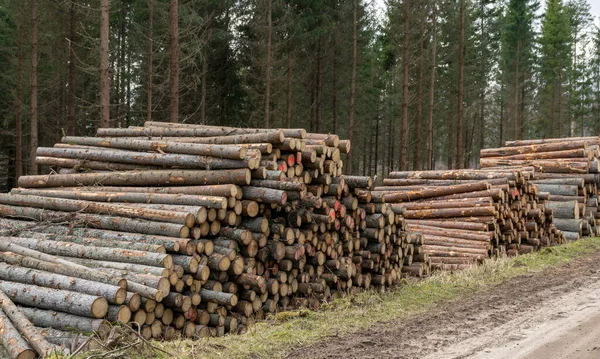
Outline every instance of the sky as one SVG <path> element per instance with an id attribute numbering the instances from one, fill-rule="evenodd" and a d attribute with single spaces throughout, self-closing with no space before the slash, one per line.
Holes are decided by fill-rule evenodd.
<path id="1" fill-rule="evenodd" d="M 593 17 L 594 15 L 595 21 L 595 23 L 600 26 L 600 0 L 588 0 L 589 5 L 590 3 L 591 9 L 591 13 Z M 385 9 L 385 1 L 387 0 L 374 0 L 375 6 L 382 11 Z M 545 0 L 541 0 L 541 6 L 542 12 L 545 7 Z"/>

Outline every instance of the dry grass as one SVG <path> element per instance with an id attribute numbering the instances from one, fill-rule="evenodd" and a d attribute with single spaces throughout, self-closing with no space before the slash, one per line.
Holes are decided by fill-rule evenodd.
<path id="1" fill-rule="evenodd" d="M 368 291 L 325 303 L 320 311 L 312 312 L 305 310 L 280 313 L 266 321 L 251 327 L 246 335 L 196 340 L 182 340 L 166 343 L 155 343 L 155 345 L 181 358 L 270 358 L 283 357 L 293 349 L 323 340 L 329 336 L 339 336 L 424 311 L 443 301 L 456 299 L 484 289 L 520 275 L 537 273 L 545 269 L 563 264 L 571 260 L 600 250 L 600 239 L 586 239 L 562 246 L 545 249 L 538 253 L 507 259 L 492 259 L 479 266 L 456 273 L 437 273 L 423 281 L 408 280 L 397 288 L 386 292 L 376 291 Z M 157 354 L 156 358 L 166 358 L 166 355 Z"/>

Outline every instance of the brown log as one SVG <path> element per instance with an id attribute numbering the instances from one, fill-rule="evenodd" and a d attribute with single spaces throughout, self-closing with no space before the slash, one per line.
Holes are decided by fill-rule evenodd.
<path id="1" fill-rule="evenodd" d="M 433 188 L 421 191 L 418 190 L 402 192 L 381 192 L 386 203 L 390 202 L 407 201 L 455 194 L 469 192 L 488 190 L 491 186 L 485 182 L 473 182 L 475 183 L 470 183 L 452 186 L 441 187 Z M 373 192 L 374 196 L 375 192 Z"/>
<path id="2" fill-rule="evenodd" d="M 187 124 L 163 122 L 146 121 L 144 125 L 145 127 L 174 128 L 180 128 L 201 129 L 221 131 L 225 131 L 228 133 L 259 133 L 272 131 L 267 129 L 239 128 L 233 127 L 213 126 L 205 125 Z M 289 137 L 302 139 L 306 138 L 307 134 L 306 130 L 302 128 L 286 128 L 282 129 L 276 129 L 284 133 L 285 137 Z"/>
<path id="3" fill-rule="evenodd" d="M 525 165 L 534 167 L 542 172 L 557 173 L 588 173 L 589 165 L 589 160 L 587 159 L 580 161 L 575 161 L 575 159 L 569 159 L 562 161 L 558 159 L 546 160 L 496 160 L 488 158 L 481 158 L 480 163 L 481 167 L 512 166 L 521 166 Z"/>
<path id="4" fill-rule="evenodd" d="M 256 201 L 262 203 L 272 203 L 276 204 L 283 205 L 287 202 L 287 194 L 285 191 L 276 189 L 259 187 L 248 186 L 244 186 L 242 189 L 244 199 Z"/>
<path id="5" fill-rule="evenodd" d="M 202 185 L 231 184 L 246 185 L 250 183 L 251 177 L 249 169 L 238 169 L 236 170 L 215 170 L 209 171 L 179 170 L 136 171 L 101 173 L 89 173 L 61 175 L 25 176 L 19 177 L 19 186 L 27 188 L 61 187 L 84 186 L 100 185 L 109 186 L 149 186 L 172 185 Z"/>
<path id="6" fill-rule="evenodd" d="M 456 229 L 476 231 L 487 231 L 488 227 L 486 224 L 480 223 L 465 222 L 452 219 L 426 220 L 410 220 L 406 220 L 406 224 L 423 225 L 432 226 L 441 228 Z"/>
<path id="7" fill-rule="evenodd" d="M 126 218 L 97 215 L 96 214 L 74 213 L 63 212 L 39 209 L 27 207 L 20 207 L 0 205 L 0 215 L 14 218 L 31 219 L 35 219 L 39 221 L 80 221 L 91 227 L 127 232 L 178 237 L 185 238 L 189 236 L 189 227 L 182 225 L 178 225 L 171 223 L 157 222 Z"/>
<path id="8" fill-rule="evenodd" d="M 435 180 L 439 179 L 470 180 L 484 180 L 498 178 L 506 178 L 510 180 L 515 180 L 520 176 L 518 171 L 514 171 L 510 169 L 492 172 L 476 170 L 455 170 L 417 171 L 390 172 L 388 176 L 389 178 L 400 179 L 431 179 Z"/>
<path id="9" fill-rule="evenodd" d="M 35 308 L 21 307 L 20 309 L 28 320 L 38 327 L 48 327 L 65 331 L 75 331 L 89 333 L 94 332 L 98 333 L 101 338 L 108 334 L 111 328 L 109 323 L 105 320 L 101 319 L 94 319 L 61 312 L 54 311 Z"/>
<path id="10" fill-rule="evenodd" d="M 11 194 L 20 194 L 30 196 L 39 196 L 87 201 L 108 202 L 124 202 L 147 203 L 177 205 L 198 206 L 221 209 L 227 207 L 227 198 L 212 196 L 185 195 L 179 194 L 145 193 L 121 192 L 103 192 L 79 191 L 56 189 L 13 189 Z M 130 215 L 136 210 L 119 208 L 115 210 L 110 207 L 112 212 L 117 215 Z M 105 205 L 102 210 L 97 206 L 98 210 L 92 213 L 105 213 L 109 207 Z M 66 204 L 71 202 L 62 202 L 59 204 L 66 208 Z M 75 204 L 71 204 L 73 209 Z M 121 206 L 126 206 L 126 204 L 121 204 Z M 33 203 L 33 200 L 28 201 Z M 42 202 L 42 199 L 37 202 Z"/>
<path id="11" fill-rule="evenodd" d="M 133 140 L 117 138 L 79 137 L 66 136 L 61 139 L 63 143 L 111 148 L 124 149 L 142 151 L 158 151 L 168 153 L 208 156 L 220 158 L 237 159 L 243 159 L 247 153 L 247 148 L 239 145 L 222 145 L 200 144 L 185 143 L 162 141 Z"/>
<path id="12" fill-rule="evenodd" d="M 577 145 L 581 146 L 586 145 L 597 145 L 600 141 L 600 137 L 596 136 L 591 136 L 589 137 L 582 137 L 560 138 L 547 138 L 543 139 L 521 140 L 506 141 L 504 146 L 524 146 L 540 144 L 548 144 L 552 143 L 556 144 L 560 144 L 560 146 L 571 146 Z M 567 148 L 569 147 L 562 147 Z"/>
<path id="13" fill-rule="evenodd" d="M 200 296 L 206 301 L 217 303 L 223 305 L 235 306 L 239 300 L 235 294 L 215 291 L 206 289 L 202 289 L 200 292 Z"/>
<path id="14" fill-rule="evenodd" d="M 61 158 L 42 156 L 36 156 L 36 164 L 41 165 L 45 165 L 53 167 L 58 167 L 62 169 L 72 169 L 70 173 L 76 173 L 79 171 L 89 170 L 110 171 L 120 171 L 143 170 L 157 170 L 161 168 L 157 166 L 139 165 L 128 163 L 119 163 L 95 161 L 84 159 L 77 159 Z"/>
<path id="15" fill-rule="evenodd" d="M 108 304 L 105 298 L 64 290 L 47 288 L 0 280 L 0 289 L 13 301 L 20 304 L 43 309 L 50 309 L 93 318 L 103 318 L 106 314 L 108 310 Z"/>
<path id="16" fill-rule="evenodd" d="M 220 185 L 183 186 L 171 187 L 134 187 L 112 186 L 98 186 L 76 187 L 64 187 L 48 188 L 51 189 L 59 190 L 80 191 L 103 192 L 125 192 L 148 193 L 180 194 L 193 195 L 198 195 L 222 197 L 237 197 L 240 190 L 236 185 L 230 184 L 222 184 Z"/>
<path id="17" fill-rule="evenodd" d="M 172 255 L 130 250 L 124 250 L 116 248 L 92 247 L 72 243 L 31 238 L 13 237 L 0 237 L 2 240 L 45 253 L 53 255 L 102 260 L 109 258 L 114 261 L 128 263 L 134 263 L 167 268 L 171 268 L 173 264 Z"/>
<path id="18" fill-rule="evenodd" d="M 28 268 L 11 265 L 4 263 L 0 263 L 0 279 L 25 284 L 29 284 L 56 289 L 60 289 L 83 293 L 91 295 L 104 297 L 109 303 L 118 304 L 124 303 L 127 293 L 125 288 L 78 278 L 54 274 L 44 271 L 28 269 Z"/>
<path id="19" fill-rule="evenodd" d="M 13 324 L 7 314 L 0 308 L 0 347 L 5 349 L 10 359 L 33 359 L 37 358 L 36 350 L 32 349 L 27 340 L 23 338 L 23 337 L 17 328 Z M 48 342 L 48 348 L 43 348 L 50 350 L 46 353 L 42 353 L 43 355 L 50 354 L 51 347 Z M 35 328 L 32 328 L 33 333 L 37 332 Z M 44 342 L 46 340 L 38 334 Z M 4 296 L 2 293 L 0 296 Z M 1 300 L 0 305 L 1 307 Z"/>

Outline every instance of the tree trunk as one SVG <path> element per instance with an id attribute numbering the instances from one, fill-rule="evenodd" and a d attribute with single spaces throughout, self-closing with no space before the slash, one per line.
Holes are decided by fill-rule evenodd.
<path id="1" fill-rule="evenodd" d="M 208 55 L 209 49 L 204 48 L 203 52 L 202 63 L 201 86 L 200 122 L 202 124 L 206 124 L 206 87 L 208 72 Z"/>
<path id="2" fill-rule="evenodd" d="M 227 184 L 249 185 L 251 178 L 251 174 L 249 170 L 245 169 L 237 170 L 214 170 L 210 171 L 178 170 L 134 171 L 103 173 L 88 173 L 61 175 L 25 176 L 21 177 L 18 183 L 20 187 L 29 188 L 60 187 L 89 186 L 97 184 L 101 184 L 105 186 L 150 186 L 173 185 L 204 185 Z"/>
<path id="3" fill-rule="evenodd" d="M 100 36 L 100 98 L 101 116 L 100 127 L 104 128 L 110 126 L 110 95 L 109 72 L 109 0 L 101 0 L 101 13 Z"/>
<path id="4" fill-rule="evenodd" d="M 31 95 L 30 104 L 31 108 L 30 133 L 30 175 L 38 175 L 38 167 L 35 161 L 38 144 L 38 109 L 37 96 L 38 92 L 37 87 L 37 66 L 38 60 L 37 41 L 37 0 L 31 0 L 31 72 L 30 85 Z"/>
<path id="5" fill-rule="evenodd" d="M 517 45 L 516 53 L 515 68 L 515 79 L 514 92 L 513 115 L 513 136 L 514 140 L 519 140 L 519 98 L 520 76 L 519 70 L 520 60 L 520 41 Z"/>
<path id="6" fill-rule="evenodd" d="M 57 198 L 25 195 L 5 194 L 0 194 L 0 203 L 10 205 L 25 206 L 49 209 L 60 211 L 105 214 L 109 214 L 133 218 L 144 219 L 152 221 L 173 223 L 186 225 L 191 228 L 195 222 L 194 214 L 181 212 L 174 212 L 143 208 L 130 207 L 126 204 L 102 203 L 62 198 Z"/>
<path id="7" fill-rule="evenodd" d="M 292 70 L 293 72 L 292 65 L 292 60 L 291 49 L 287 57 L 287 88 L 286 111 L 286 128 L 291 128 L 292 106 Z"/>
<path id="8" fill-rule="evenodd" d="M 32 349 L 27 340 L 22 337 L 20 332 L 19 332 L 5 312 L 0 307 L 0 344 L 8 354 L 10 359 L 33 359 L 37 358 L 36 351 Z M 4 293 L 0 293 L 0 306 L 3 302 Z"/>
<path id="9" fill-rule="evenodd" d="M 23 52 L 23 37 L 20 35 L 23 34 L 23 26 L 21 23 L 19 26 L 20 33 L 17 40 L 18 46 L 18 57 L 16 87 L 15 111 L 16 113 L 16 128 L 15 161 L 15 169 L 16 181 L 23 175 L 23 146 L 22 141 L 23 137 L 22 130 L 22 74 Z"/>
<path id="10" fill-rule="evenodd" d="M 108 310 L 108 304 L 105 298 L 80 293 L 17 283 L 0 280 L 0 291 L 3 291 L 11 300 L 23 305 L 44 309 L 49 309 L 92 318 L 103 318 L 106 314 Z"/>
<path id="11" fill-rule="evenodd" d="M 68 78 L 68 93 L 69 95 L 67 108 L 67 135 L 71 136 L 75 134 L 76 121 L 75 114 L 76 90 L 75 92 L 76 84 L 76 64 L 75 66 L 76 58 L 75 53 L 76 33 L 76 26 L 77 6 L 76 0 L 71 1 L 70 15 L 69 42 L 69 55 Z"/>
<path id="12" fill-rule="evenodd" d="M 337 67 L 338 45 L 338 36 L 337 25 L 334 29 L 334 37 L 332 65 L 332 116 L 333 126 L 332 131 L 334 134 L 338 133 L 338 106 L 337 99 L 338 95 L 337 82 Z"/>
<path id="13" fill-rule="evenodd" d="M 153 15 L 154 11 L 153 8 L 153 4 L 154 0 L 148 0 L 148 17 L 149 25 L 148 23 L 147 44 L 147 93 L 146 116 L 146 121 L 152 121 L 152 99 L 153 77 Z"/>
<path id="14" fill-rule="evenodd" d="M 266 69 L 265 92 L 265 111 L 264 128 L 270 128 L 270 105 L 271 75 L 271 49 L 272 27 L 272 0 L 267 0 L 267 28 L 266 61 Z"/>
<path id="15" fill-rule="evenodd" d="M 9 296 L 12 294 L 0 290 L 0 308 L 14 326 L 23 336 L 23 337 L 31 347 L 33 347 L 38 354 L 43 357 L 50 355 L 57 349 L 45 340 L 44 338 L 14 303 Z M 9 345 L 4 347 L 9 350 L 12 345 Z"/>
<path id="16" fill-rule="evenodd" d="M 170 0 L 170 6 L 169 10 L 170 16 L 170 43 L 169 47 L 170 51 L 169 70 L 170 106 L 169 104 L 170 112 L 170 122 L 175 123 L 179 122 L 179 33 L 178 22 L 179 18 L 178 13 L 178 0 Z"/>
<path id="17" fill-rule="evenodd" d="M 315 109 L 316 121 L 316 125 L 315 132 L 320 133 L 322 130 L 323 125 L 322 118 L 322 94 L 323 90 L 322 87 L 323 83 L 322 56 L 322 41 L 319 37 L 317 45 L 317 55 L 316 90 L 316 105 Z"/>
<path id="18" fill-rule="evenodd" d="M 423 76 L 424 44 L 424 25 L 425 19 L 420 19 L 419 46 L 418 75 L 417 104 L 417 108 L 415 130 L 415 144 L 413 168 L 415 170 L 419 170 L 422 168 L 421 153 L 422 152 L 421 145 L 422 110 L 423 98 Z"/>
<path id="19" fill-rule="evenodd" d="M 403 84 L 402 107 L 402 115 L 400 139 L 401 145 L 400 162 L 399 164 L 400 170 L 407 170 L 408 134 L 408 101 L 409 71 L 409 33 L 410 29 L 409 25 L 410 13 L 410 0 L 404 0 L 404 29 L 403 52 L 403 56 L 402 61 L 403 65 Z"/>
<path id="20" fill-rule="evenodd" d="M 11 265 L 4 263 L 0 263 L 0 280 L 12 281 L 18 283 L 27 284 L 56 289 L 68 290 L 85 294 L 103 297 L 110 303 L 116 304 L 120 304 L 124 303 L 127 293 L 127 289 L 116 286 L 87 280 L 74 277 L 65 276 L 38 270 L 34 270 L 18 266 Z"/>
<path id="21" fill-rule="evenodd" d="M 358 19 L 357 21 L 358 13 L 358 0 L 354 0 L 353 17 L 353 44 L 352 67 L 351 83 L 350 100 L 349 119 L 348 124 L 348 140 L 352 143 L 353 137 L 355 106 L 356 89 L 357 71 L 357 35 Z M 347 156 L 347 172 L 352 174 L 353 163 L 352 156 L 352 152 L 349 152 Z"/>
<path id="22" fill-rule="evenodd" d="M 463 99 L 464 77 L 464 63 L 465 41 L 465 0 L 460 0 L 460 32 L 459 55 L 458 93 L 457 116 L 457 148 L 455 165 L 457 169 L 463 166 L 463 113 Z"/>
<path id="23" fill-rule="evenodd" d="M 74 315 L 66 313 L 52 311 L 34 308 L 22 307 L 20 309 L 28 320 L 30 320 L 36 327 L 51 328 L 64 331 L 70 331 L 74 330 L 87 333 L 96 332 L 102 337 L 110 332 L 110 324 L 106 321 L 102 319 L 93 319 Z"/>

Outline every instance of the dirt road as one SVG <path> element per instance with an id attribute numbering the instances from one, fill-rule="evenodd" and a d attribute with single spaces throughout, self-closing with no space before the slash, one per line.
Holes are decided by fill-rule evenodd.
<path id="1" fill-rule="evenodd" d="M 512 359 L 600 358 L 600 252 L 563 266 L 545 271 L 539 274 L 514 278 L 490 290 L 439 306 L 435 311 L 412 317 L 380 324 L 370 329 L 347 336 L 332 338 L 322 343 L 298 350 L 290 354 L 289 358 L 416 358 L 439 359 L 461 358 Z"/>

